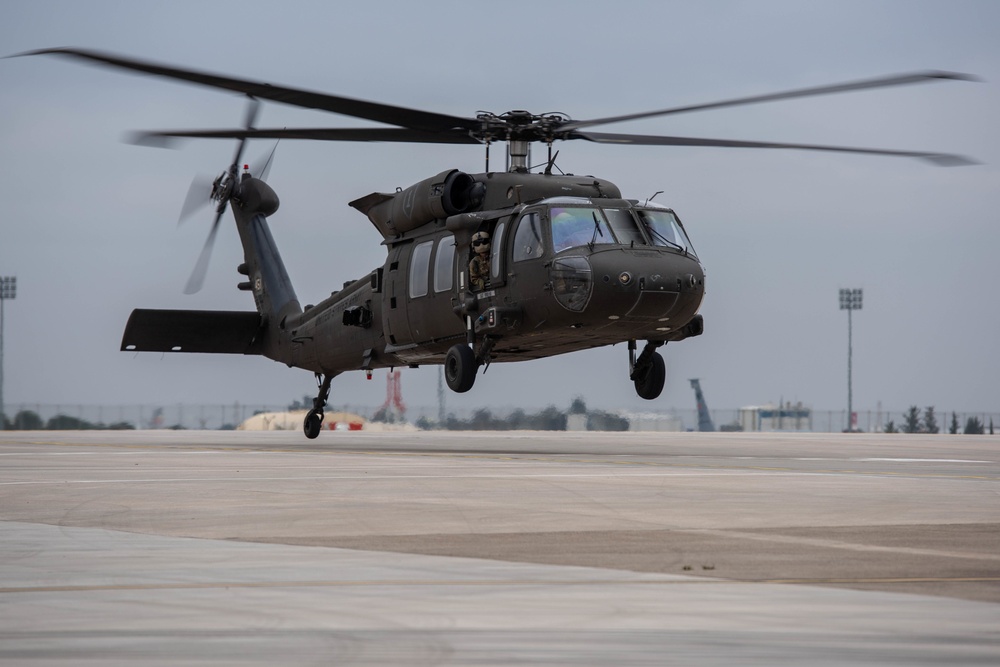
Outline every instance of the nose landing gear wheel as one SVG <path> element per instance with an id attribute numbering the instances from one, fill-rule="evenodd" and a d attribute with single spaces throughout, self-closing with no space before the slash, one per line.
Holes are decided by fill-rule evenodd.
<path id="1" fill-rule="evenodd" d="M 659 353 L 653 352 L 644 368 L 637 368 L 633 378 L 636 391 L 641 398 L 648 400 L 656 399 L 661 393 L 665 383 L 666 375 L 665 362 Z"/>
<path id="2" fill-rule="evenodd" d="M 445 379 L 450 389 L 457 393 L 463 393 L 469 391 L 475 382 L 478 366 L 473 349 L 467 345 L 457 344 L 449 349 L 445 362 Z"/>

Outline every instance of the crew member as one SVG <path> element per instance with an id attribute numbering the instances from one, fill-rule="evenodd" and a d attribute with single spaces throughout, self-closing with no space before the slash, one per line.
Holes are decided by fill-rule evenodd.
<path id="1" fill-rule="evenodd" d="M 469 278 L 471 287 L 475 291 L 480 291 L 484 289 L 489 279 L 490 273 L 490 237 L 488 232 L 484 231 L 480 231 L 473 235 L 472 240 L 472 248 L 474 255 L 469 264 Z"/>

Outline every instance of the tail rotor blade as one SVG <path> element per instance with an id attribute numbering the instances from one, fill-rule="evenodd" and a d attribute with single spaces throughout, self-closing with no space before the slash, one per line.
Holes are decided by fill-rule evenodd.
<path id="1" fill-rule="evenodd" d="M 212 251 L 219 226 L 238 176 L 241 159 L 248 139 L 244 136 L 238 143 L 229 171 L 214 181 L 207 181 L 210 185 L 206 194 L 203 185 L 207 180 L 196 177 L 190 188 L 181 213 L 182 219 L 192 212 L 204 201 L 215 199 L 219 202 L 215 218 L 204 246 L 184 290 L 184 294 L 194 294 L 202 288 L 207 272 Z M 249 101 L 245 116 L 245 129 L 249 131 L 253 130 L 261 103 L 253 97 L 248 95 Z M 215 187 L 220 187 L 217 193 Z"/>
<path id="2" fill-rule="evenodd" d="M 247 141 L 245 138 L 240 140 L 229 171 L 232 178 L 234 178 L 239 174 L 240 162 Z"/>
<path id="3" fill-rule="evenodd" d="M 199 209 L 209 204 L 212 187 L 212 177 L 207 175 L 199 174 L 192 180 L 178 219 L 178 225 L 188 218 Z"/>
<path id="4" fill-rule="evenodd" d="M 248 129 L 253 129 L 260 111 L 260 101 L 255 97 L 248 95 L 249 102 L 244 119 L 244 127 Z"/>
<path id="5" fill-rule="evenodd" d="M 260 103 L 256 98 L 249 96 L 249 101 L 245 117 L 244 127 L 248 130 L 253 130 L 256 119 L 259 113 Z M 240 162 L 247 140 L 244 136 L 239 142 L 232 162 L 231 173 L 235 175 L 240 167 Z"/>
<path id="6" fill-rule="evenodd" d="M 184 294 L 193 294 L 199 291 L 202 287 L 207 271 L 212 250 L 223 213 L 221 209 L 216 216 L 205 244 L 184 290 Z"/>

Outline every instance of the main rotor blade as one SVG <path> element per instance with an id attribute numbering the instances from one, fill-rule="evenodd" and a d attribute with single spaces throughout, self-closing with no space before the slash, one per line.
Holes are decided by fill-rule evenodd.
<path id="1" fill-rule="evenodd" d="M 193 294 L 199 291 L 202 287 L 207 271 L 216 236 L 224 210 L 217 211 L 217 213 L 208 237 L 184 290 L 184 294 Z"/>
<path id="2" fill-rule="evenodd" d="M 745 97 L 709 103 L 670 108 L 660 110 L 580 121 L 571 121 L 560 126 L 559 131 L 575 130 L 591 126 L 687 112 L 751 104 L 802 97 L 839 93 L 867 89 L 944 80 L 979 81 L 976 77 L 966 74 L 938 71 L 927 71 L 823 86 L 798 89 L 775 93 Z"/>
<path id="3" fill-rule="evenodd" d="M 475 119 L 464 118 L 305 90 L 184 69 L 97 51 L 73 48 L 52 48 L 26 52 L 18 55 L 57 55 L 86 60 L 110 66 L 246 94 L 256 98 L 264 99 L 299 107 L 316 109 L 403 127 L 433 131 L 449 130 L 455 128 L 473 129 L 479 125 Z"/>
<path id="4" fill-rule="evenodd" d="M 855 153 L 917 158 L 931 162 L 938 166 L 961 166 L 977 164 L 974 160 L 958 155 L 926 152 L 848 147 L 824 145 L 766 142 L 665 136 L 583 132 L 578 131 L 565 138 L 572 139 L 584 139 L 599 143 L 639 145 L 678 146 L 691 146 L 792 149 Z"/>
<path id="5" fill-rule="evenodd" d="M 168 144 L 170 139 L 181 138 L 208 138 L 299 139 L 333 141 L 438 143 L 443 144 L 481 144 L 481 141 L 473 137 L 465 130 L 454 130 L 434 132 L 405 128 L 281 128 L 244 130 L 236 129 L 159 131 L 130 134 L 129 141 L 143 145 L 161 145 Z"/>

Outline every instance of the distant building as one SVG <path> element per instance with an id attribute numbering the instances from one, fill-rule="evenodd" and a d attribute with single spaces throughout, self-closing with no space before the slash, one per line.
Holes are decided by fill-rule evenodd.
<path id="1" fill-rule="evenodd" d="M 629 431 L 656 431 L 677 432 L 685 430 L 681 419 L 678 415 L 670 415 L 655 413 L 630 413 L 623 414 L 629 421 Z"/>
<path id="2" fill-rule="evenodd" d="M 740 409 L 740 424 L 746 432 L 759 431 L 771 432 L 780 431 L 792 432 L 799 431 L 812 431 L 812 408 L 804 407 L 800 401 L 794 405 L 787 401 L 784 406 L 771 404 L 745 407 Z"/>
<path id="3" fill-rule="evenodd" d="M 567 421 L 566 430 L 576 432 L 588 430 L 588 415 L 584 413 L 567 414 Z"/>

